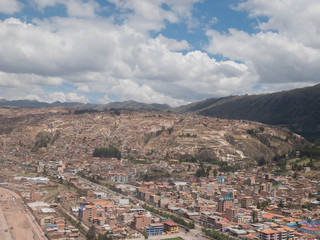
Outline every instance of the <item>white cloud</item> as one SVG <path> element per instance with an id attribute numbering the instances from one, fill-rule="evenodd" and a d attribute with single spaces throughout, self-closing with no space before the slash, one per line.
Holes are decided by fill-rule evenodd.
<path id="1" fill-rule="evenodd" d="M 181 0 L 177 1 L 165 0 L 156 0 L 152 1 L 146 0 L 109 0 L 112 2 L 120 9 L 125 10 L 130 10 L 133 12 L 126 12 L 126 14 L 122 13 L 125 20 L 125 24 L 137 31 L 143 31 L 141 32 L 152 30 L 159 31 L 165 28 L 166 22 L 173 23 L 177 23 L 182 21 L 186 23 L 191 27 L 195 25 L 196 19 L 192 17 L 192 13 L 193 5 L 197 2 L 201 2 L 201 0 Z"/>
<path id="2" fill-rule="evenodd" d="M 53 18 L 49 20 L 35 20 L 34 24 L 28 24 L 14 18 L 0 22 L 0 33 L 3 43 L 0 47 L 0 70 L 4 72 L 10 72 L 16 76 L 26 74 L 47 77 L 41 82 L 42 86 L 49 86 L 63 82 L 67 82 L 76 87 L 78 92 L 89 93 L 105 93 L 111 96 L 117 93 L 122 101 L 131 97 L 138 101 L 157 102 L 166 102 L 174 105 L 216 95 L 221 96 L 227 94 L 234 93 L 239 90 L 233 86 L 242 86 L 249 81 L 254 81 L 246 65 L 229 61 L 223 62 L 218 62 L 211 58 L 204 52 L 194 51 L 184 54 L 175 51 L 190 49 L 188 42 L 170 39 L 160 34 L 155 39 L 143 33 L 138 32 L 126 25 L 120 26 L 113 24 L 110 19 L 94 20 L 74 18 Z M 126 86 L 127 80 L 135 91 L 131 93 Z M 67 99 L 61 95 L 61 99 Z"/>
<path id="3" fill-rule="evenodd" d="M 189 50 L 191 48 L 189 44 L 186 40 L 178 41 L 174 39 L 171 39 L 167 38 L 161 34 L 159 34 L 159 36 L 155 39 L 158 40 L 168 48 L 169 50 L 174 51 Z"/>
<path id="4" fill-rule="evenodd" d="M 61 4 L 65 6 L 67 11 L 68 16 L 73 17 L 95 17 L 95 13 L 98 8 L 99 8 L 99 4 L 96 1 L 92 0 L 85 1 L 81 0 L 33 0 L 38 9 L 40 9 L 42 12 L 44 8 L 49 7 L 53 7 L 57 5 L 57 4 Z"/>
<path id="5" fill-rule="evenodd" d="M 78 94 L 76 93 L 71 92 L 66 94 L 62 92 L 53 92 L 55 93 L 50 93 L 48 97 L 45 101 L 50 102 L 60 101 L 61 102 L 75 102 L 88 103 L 89 101 L 87 97 L 83 96 L 78 96 Z"/>
<path id="6" fill-rule="evenodd" d="M 152 89 L 151 87 L 144 84 L 140 85 L 135 82 L 131 80 L 124 79 L 119 81 L 118 85 L 116 85 L 112 87 L 110 92 L 109 93 L 117 95 L 120 99 L 124 101 L 127 100 L 133 100 L 148 103 L 169 103 L 173 106 L 177 106 L 186 103 L 185 101 L 177 99 L 171 97 L 157 92 Z M 109 97 L 106 98 L 109 99 Z"/>
<path id="7" fill-rule="evenodd" d="M 319 24 L 320 18 L 320 2 L 317 0 L 285 0 L 287 1 L 271 0 L 267 1 L 261 0 L 248 0 L 236 6 L 236 9 L 241 10 L 248 11 L 251 18 L 267 17 L 268 20 L 261 22 L 258 28 L 264 31 L 273 30 L 277 30 L 282 35 L 300 42 L 309 47 L 320 47 L 320 43 L 319 39 L 320 35 L 320 28 Z"/>
<path id="8" fill-rule="evenodd" d="M 259 32 L 251 34 L 234 29 L 229 29 L 228 33 L 220 33 L 214 30 L 208 30 L 207 35 L 210 41 L 207 47 L 207 51 L 213 54 L 220 54 L 232 60 L 239 60 L 248 66 L 253 73 L 257 74 L 260 83 L 277 88 L 274 83 L 281 83 L 287 85 L 283 88 L 294 87 L 295 83 L 315 83 L 319 82 L 320 56 L 320 40 L 319 32 L 320 28 L 317 23 L 320 19 L 320 1 L 293 1 L 289 0 L 285 1 L 281 1 L 273 0 L 269 1 L 257 0 L 248 0 L 238 5 L 235 9 L 249 11 L 249 17 L 267 17 L 267 21 L 261 22 L 258 26 Z"/>
<path id="9" fill-rule="evenodd" d="M 19 1 L 15 0 L 1 0 L 0 3 L 0 13 L 8 14 L 12 14 L 18 12 L 22 9 L 22 5 Z"/>
<path id="10" fill-rule="evenodd" d="M 115 96 L 121 100 L 130 100 L 165 103 L 176 105 L 205 98 L 254 92 L 252 87 L 258 84 L 262 85 L 258 91 L 271 91 L 318 82 L 320 64 L 318 20 L 318 2 L 308 1 L 307 8 L 311 14 L 307 15 L 297 9 L 302 8 L 302 1 L 274 1 L 250 0 L 241 3 L 235 8 L 249 12 L 250 17 L 259 18 L 264 15 L 268 20 L 259 24 L 257 33 L 251 34 L 231 28 L 227 33 L 221 33 L 214 30 L 208 30 L 209 43 L 206 50 L 212 54 L 220 54 L 230 60 L 218 61 L 203 51 L 195 51 L 186 40 L 170 39 L 161 32 L 155 38 L 148 34 L 150 30 L 157 32 L 165 28 L 167 23 L 177 23 L 186 22 L 191 28 L 196 22 L 192 14 L 193 6 L 199 0 L 183 0 L 179 1 L 163 0 L 112 0 L 115 4 L 124 18 L 121 24 L 115 22 L 113 16 L 107 17 L 97 16 L 98 6 L 96 1 L 56 0 L 33 0 L 39 10 L 64 4 L 69 16 L 34 19 L 28 23 L 16 18 L 10 18 L 0 21 L 0 96 L 9 99 L 13 97 L 39 99 L 47 101 L 75 101 L 88 102 L 86 94 L 96 95 L 98 101 L 102 98 L 111 102 Z M 297 27 L 295 16 L 302 23 Z M 65 84 L 74 89 L 63 89 Z M 294 9 L 289 8 L 288 3 L 293 4 Z M 48 95 L 47 88 L 51 90 Z"/>

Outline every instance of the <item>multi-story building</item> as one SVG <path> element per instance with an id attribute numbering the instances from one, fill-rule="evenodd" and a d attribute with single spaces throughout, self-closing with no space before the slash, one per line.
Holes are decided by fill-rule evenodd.
<path id="1" fill-rule="evenodd" d="M 234 198 L 230 197 L 219 197 L 218 200 L 218 212 L 223 213 L 225 212 L 227 208 L 234 208 Z"/>
<path id="2" fill-rule="evenodd" d="M 279 238 L 277 239 L 282 240 L 293 240 L 294 238 L 294 230 L 292 228 L 288 227 L 285 227 L 276 229 L 279 233 Z"/>
<path id="3" fill-rule="evenodd" d="M 162 235 L 163 231 L 163 224 L 161 223 L 152 223 L 154 224 L 150 224 L 146 229 L 147 236 L 157 236 Z"/>
<path id="4" fill-rule="evenodd" d="M 223 176 L 218 176 L 218 184 L 224 184 L 225 182 L 225 177 Z"/>
<path id="5" fill-rule="evenodd" d="M 241 208 L 244 208 L 248 209 L 250 205 L 251 206 L 253 202 L 253 201 L 252 197 L 248 196 L 244 196 L 241 200 Z"/>
<path id="6" fill-rule="evenodd" d="M 151 217 L 150 213 L 145 215 L 144 214 L 140 214 L 134 215 L 133 225 L 135 229 L 142 229 L 148 227 L 151 222 Z"/>
<path id="7" fill-rule="evenodd" d="M 212 215 L 212 213 L 210 212 L 202 212 L 200 218 L 200 224 L 206 227 L 207 227 L 208 217 Z"/>
<path id="8" fill-rule="evenodd" d="M 252 220 L 254 223 L 260 221 L 262 218 L 262 211 L 261 213 L 260 209 L 253 209 L 252 212 Z"/>
<path id="9" fill-rule="evenodd" d="M 218 227 L 217 224 L 220 220 L 221 222 L 221 217 L 217 216 L 208 216 L 207 221 L 207 225 L 206 225 L 208 228 L 215 229 Z"/>
<path id="10" fill-rule="evenodd" d="M 179 231 L 178 224 L 172 221 L 167 221 L 169 222 L 165 222 L 164 225 L 164 231 L 170 234 L 178 233 Z"/>
<path id="11" fill-rule="evenodd" d="M 277 240 L 281 239 L 279 237 L 279 232 L 275 230 L 271 229 L 265 229 L 261 231 L 260 230 L 259 236 L 259 240 Z"/>
<path id="12" fill-rule="evenodd" d="M 79 214 L 78 216 L 81 221 L 91 221 L 92 219 L 97 217 L 97 207 L 93 205 L 85 205 L 87 206 L 83 206 L 79 208 Z"/>
<path id="13" fill-rule="evenodd" d="M 230 221 L 234 221 L 235 213 L 236 215 L 236 210 L 233 208 L 227 208 L 226 211 L 226 218 Z"/>
<path id="14" fill-rule="evenodd" d="M 117 182 L 122 183 L 127 183 L 128 181 L 128 174 L 124 172 L 119 172 L 121 173 L 117 173 L 117 178 L 116 176 Z"/>

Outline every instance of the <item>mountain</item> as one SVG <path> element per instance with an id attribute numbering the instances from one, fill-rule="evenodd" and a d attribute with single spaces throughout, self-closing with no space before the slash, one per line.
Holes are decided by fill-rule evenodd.
<path id="1" fill-rule="evenodd" d="M 52 159 L 83 159 L 83 161 L 90 161 L 94 149 L 111 145 L 118 148 L 127 159 L 149 159 L 153 160 L 170 159 L 178 159 L 190 161 L 199 160 L 214 162 L 219 160 L 242 166 L 256 164 L 260 160 L 270 161 L 276 156 L 281 156 L 288 153 L 293 153 L 307 143 L 305 139 L 287 129 L 244 120 L 232 120 L 220 119 L 198 115 L 183 114 L 164 111 L 123 111 L 118 116 L 111 111 L 91 112 L 85 115 L 73 114 L 67 107 L 54 107 L 50 108 L 0 108 L 0 137 L 1 154 L 7 158 L 20 158 L 23 162 L 39 160 L 44 161 L 52 161 Z"/>
<path id="2" fill-rule="evenodd" d="M 134 101 L 117 102 L 113 102 L 106 104 L 92 104 L 90 103 L 86 104 L 74 102 L 61 102 L 57 101 L 53 103 L 40 102 L 35 100 L 17 100 L 9 101 L 4 99 L 0 99 L 0 106 L 5 107 L 15 107 L 28 108 L 51 107 L 57 107 L 61 106 L 66 107 L 72 107 L 77 108 L 83 110 L 93 110 L 100 111 L 113 109 L 134 110 L 152 110 L 157 111 L 166 110 L 172 108 L 166 104 L 159 104 L 155 103 L 151 104 L 141 103 Z"/>
<path id="3" fill-rule="evenodd" d="M 228 119 L 239 119 L 257 121 L 262 123 L 287 127 L 291 130 L 301 135 L 307 139 L 313 141 L 320 137 L 320 84 L 314 86 L 268 94 L 255 95 L 233 96 L 209 99 L 176 108 L 175 111 L 187 113 L 188 112 L 196 113 L 202 115 Z"/>
<path id="4" fill-rule="evenodd" d="M 171 108 L 169 105 L 165 104 L 160 104 L 154 103 L 150 104 L 142 103 L 134 101 L 130 100 L 132 101 L 117 102 L 113 102 L 106 104 L 87 104 L 79 105 L 75 106 L 83 110 L 95 110 L 100 111 L 113 109 L 132 110 L 150 110 L 159 111 L 166 110 Z"/>
<path id="5" fill-rule="evenodd" d="M 15 100 L 11 101 L 3 99 L 1 99 L 0 102 L 0 106 L 5 107 L 13 107 L 30 108 L 49 107 L 63 106 L 68 107 L 73 107 L 79 104 L 80 103 L 70 102 L 61 102 L 57 101 L 53 103 L 40 102 L 35 100 Z"/>

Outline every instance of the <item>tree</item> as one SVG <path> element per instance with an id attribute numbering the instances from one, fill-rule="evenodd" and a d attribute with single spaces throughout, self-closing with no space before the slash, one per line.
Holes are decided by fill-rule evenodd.
<path id="1" fill-rule="evenodd" d="M 284 205 L 283 201 L 281 201 L 278 206 L 279 208 L 283 208 L 284 206 Z"/>
<path id="2" fill-rule="evenodd" d="M 86 237 L 88 237 L 85 239 L 90 240 L 95 240 L 96 238 L 96 229 L 94 225 L 92 225 L 89 229 Z"/>
<path id="3" fill-rule="evenodd" d="M 216 178 L 217 174 L 217 169 L 214 169 L 213 172 L 213 174 Z"/>
<path id="4" fill-rule="evenodd" d="M 269 204 L 270 203 L 266 200 L 262 202 L 261 206 L 262 208 L 266 208 Z"/>
<path id="5" fill-rule="evenodd" d="M 205 172 L 204 168 L 199 168 L 196 172 L 196 177 L 199 177 L 197 178 L 201 177 L 205 177 L 206 176 L 206 172 Z"/>
<path id="6" fill-rule="evenodd" d="M 211 169 L 212 169 L 211 166 L 208 166 L 206 172 L 206 176 L 209 177 Z"/>
<path id="7" fill-rule="evenodd" d="M 260 209 L 261 209 L 261 204 L 258 200 L 257 204 L 257 208 Z"/>
<path id="8" fill-rule="evenodd" d="M 257 160 L 258 166 L 262 166 L 266 164 L 266 160 L 262 157 L 261 158 Z"/>
<path id="9" fill-rule="evenodd" d="M 113 239 L 112 236 L 108 236 L 109 233 L 107 231 L 104 235 L 100 234 L 99 233 L 98 240 L 112 240 Z"/>
<path id="10" fill-rule="evenodd" d="M 119 149 L 111 145 L 107 146 L 109 147 L 103 148 L 96 148 L 93 153 L 93 157 L 114 157 L 120 160 L 121 158 L 121 153 Z"/>

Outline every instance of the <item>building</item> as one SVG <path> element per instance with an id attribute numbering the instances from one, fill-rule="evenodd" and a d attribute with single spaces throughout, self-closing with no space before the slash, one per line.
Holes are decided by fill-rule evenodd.
<path id="1" fill-rule="evenodd" d="M 136 229 L 141 229 L 145 228 L 150 225 L 151 221 L 151 217 L 150 213 L 148 214 L 149 213 L 145 214 L 147 215 L 141 214 L 134 215 L 133 226 Z"/>
<path id="2" fill-rule="evenodd" d="M 225 177 L 223 176 L 218 176 L 218 184 L 224 184 L 225 182 Z"/>
<path id="3" fill-rule="evenodd" d="M 226 218 L 230 221 L 234 221 L 235 213 L 236 215 L 236 210 L 233 208 L 227 208 L 226 211 Z"/>
<path id="4" fill-rule="evenodd" d="M 207 227 L 208 217 L 213 214 L 210 212 L 202 212 L 200 218 L 200 224 Z"/>
<path id="5" fill-rule="evenodd" d="M 218 212 L 223 213 L 225 212 L 227 208 L 234 208 L 234 198 L 227 196 L 229 197 L 219 197 L 218 200 Z"/>
<path id="6" fill-rule="evenodd" d="M 260 209 L 253 209 L 252 212 L 252 220 L 254 223 L 259 222 L 262 218 L 262 211 L 261 213 Z"/>
<path id="7" fill-rule="evenodd" d="M 161 223 L 152 223 L 154 224 L 150 224 L 149 227 L 146 228 L 146 232 L 147 236 L 157 236 L 162 235 L 163 231 L 163 224 Z"/>
<path id="8" fill-rule="evenodd" d="M 265 229 L 261 231 L 260 230 L 259 236 L 259 240 L 279 240 L 279 232 L 275 230 L 269 229 Z"/>
<path id="9" fill-rule="evenodd" d="M 83 206 L 79 208 L 79 216 L 78 214 L 79 220 L 84 221 L 90 221 L 97 217 L 97 207 L 96 207 L 92 205 L 85 205 L 87 206 Z"/>
<path id="10" fill-rule="evenodd" d="M 127 183 L 128 181 L 128 174 L 123 172 L 119 173 L 118 173 L 116 177 L 117 181 L 117 182 L 122 183 Z"/>
<path id="11" fill-rule="evenodd" d="M 165 222 L 164 225 L 164 231 L 170 234 L 178 233 L 179 231 L 178 224 L 172 221 L 167 221 L 169 222 Z"/>
<path id="12" fill-rule="evenodd" d="M 279 233 L 279 240 L 293 240 L 294 238 L 294 230 L 292 228 L 288 227 L 285 227 L 276 229 Z"/>
<path id="13" fill-rule="evenodd" d="M 246 196 L 242 198 L 241 201 L 241 208 L 245 208 L 248 209 L 250 205 L 251 206 L 253 202 L 253 201 L 252 197 L 248 196 Z"/>

